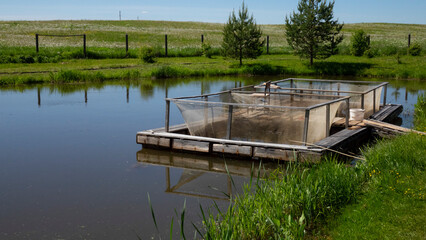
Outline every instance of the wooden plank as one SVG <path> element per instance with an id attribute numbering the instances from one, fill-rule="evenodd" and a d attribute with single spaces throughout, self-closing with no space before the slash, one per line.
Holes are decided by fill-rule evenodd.
<path id="1" fill-rule="evenodd" d="M 345 129 L 337 133 L 319 141 L 314 144 L 325 148 L 337 150 L 338 149 L 344 149 L 344 150 L 353 148 L 355 147 L 364 140 L 369 134 L 369 129 L 364 127 L 356 130 Z"/>
<path id="2" fill-rule="evenodd" d="M 368 120 L 364 120 L 364 123 L 368 126 L 376 128 L 383 130 L 396 131 L 404 133 L 413 132 L 422 135 L 426 135 L 426 133 L 419 131 L 398 126 L 388 123 L 378 121 Z"/>
<path id="3" fill-rule="evenodd" d="M 253 151 L 253 156 L 255 157 L 269 159 L 273 159 L 289 161 L 296 161 L 294 160 L 298 158 L 298 152 L 299 151 L 295 150 L 294 151 L 281 149 L 271 148 L 255 147 Z"/>
<path id="4" fill-rule="evenodd" d="M 143 135 L 137 135 L 137 143 L 139 144 L 150 145 L 154 146 L 165 147 L 169 148 L 170 146 L 170 139 L 166 138 L 161 138 L 149 136 Z"/>
<path id="5" fill-rule="evenodd" d="M 181 139 L 197 141 L 215 143 L 228 144 L 248 146 L 262 147 L 266 147 L 282 149 L 289 149 L 315 151 L 321 151 L 321 149 L 310 147 L 298 145 L 281 144 L 269 143 L 256 142 L 231 140 L 215 138 L 195 136 L 166 132 L 155 132 L 148 130 L 149 131 L 138 132 L 137 135 L 144 135 L 160 137 L 177 139 Z"/>
<path id="6" fill-rule="evenodd" d="M 172 144 L 172 148 L 178 150 L 192 151 L 197 152 L 201 152 L 208 153 L 209 151 L 209 142 L 204 142 L 188 140 L 178 139 L 174 139 Z"/>
<path id="7" fill-rule="evenodd" d="M 232 145 L 224 144 L 213 144 L 213 152 L 231 154 L 239 156 L 251 156 L 252 148 L 253 147 L 247 146 Z"/>
<path id="8" fill-rule="evenodd" d="M 403 109 L 402 105 L 398 104 L 388 104 L 390 105 L 383 106 L 381 110 L 375 113 L 370 116 L 370 119 L 372 119 L 384 122 L 389 122 L 393 120 L 395 118 L 401 113 Z"/>

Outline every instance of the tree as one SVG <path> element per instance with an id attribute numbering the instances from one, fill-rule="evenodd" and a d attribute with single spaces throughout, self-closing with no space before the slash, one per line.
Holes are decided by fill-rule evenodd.
<path id="1" fill-rule="evenodd" d="M 337 20 L 333 20 L 333 13 L 334 1 L 327 3 L 326 0 L 301 0 L 298 4 L 298 12 L 293 12 L 290 16 L 285 18 L 286 26 L 286 37 L 289 44 L 294 50 L 296 54 L 302 57 L 306 57 L 310 59 L 310 65 L 313 66 L 313 59 L 325 59 L 337 53 L 337 46 L 343 39 L 343 35 L 339 34 L 344 24 L 339 24 Z"/>
<path id="2" fill-rule="evenodd" d="M 223 34 L 222 51 L 224 55 L 240 60 L 240 67 L 242 64 L 242 58 L 256 58 L 262 54 L 262 50 L 264 45 L 264 40 L 261 40 L 262 32 L 255 22 L 253 15 L 249 17 L 247 8 L 243 1 L 242 7 L 239 12 L 237 17 L 234 10 L 230 15 L 228 21 L 225 25 L 223 30 Z"/>
<path id="3" fill-rule="evenodd" d="M 360 56 L 364 55 L 365 51 L 369 49 L 369 38 L 363 30 L 357 30 L 351 38 L 351 51 L 354 56 Z"/>

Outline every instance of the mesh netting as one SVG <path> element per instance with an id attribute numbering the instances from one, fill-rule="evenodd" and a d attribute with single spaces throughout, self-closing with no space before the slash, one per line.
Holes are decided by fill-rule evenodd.
<path id="1" fill-rule="evenodd" d="M 362 95 L 363 93 L 373 89 L 378 85 L 378 83 L 366 82 L 347 82 L 304 80 L 294 80 L 292 81 L 288 80 L 286 81 L 278 82 L 274 83 L 281 88 L 290 88 L 294 90 L 282 89 L 278 90 L 281 91 L 288 92 L 293 91 L 307 93 L 311 93 L 327 95 L 346 96 L 350 96 L 350 108 L 362 108 Z M 366 118 L 374 113 L 374 107 L 373 103 L 374 95 L 373 91 L 364 94 L 364 105 L 365 113 L 364 117 Z M 376 111 L 379 110 L 381 95 L 383 87 L 376 88 L 376 97 L 375 101 Z M 346 113 L 343 108 L 339 110 L 337 116 L 344 117 Z M 314 91 L 310 91 L 305 89 L 313 89 Z M 316 90 L 326 90 L 324 91 L 315 91 Z"/>
<path id="2" fill-rule="evenodd" d="M 176 99 L 172 100 L 177 106 L 181 112 L 191 135 L 218 138 L 227 138 L 230 134 L 230 139 L 234 140 L 253 141 L 288 144 L 300 144 L 303 140 L 306 108 L 319 104 L 324 104 L 333 100 L 337 97 L 323 96 L 303 95 L 285 94 L 243 93 L 229 92 L 206 97 L 200 97 L 182 100 Z M 310 110 L 308 126 L 308 142 L 315 142 L 320 140 L 325 137 L 327 133 L 326 119 L 326 105 Z M 343 101 L 330 103 L 330 116 L 329 128 L 339 108 Z"/>

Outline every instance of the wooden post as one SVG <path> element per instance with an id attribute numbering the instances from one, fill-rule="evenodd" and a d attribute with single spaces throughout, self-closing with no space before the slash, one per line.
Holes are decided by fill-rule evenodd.
<path id="1" fill-rule="evenodd" d="M 204 41 L 204 35 L 202 33 L 201 38 L 201 42 L 203 45 Z"/>
<path id="2" fill-rule="evenodd" d="M 84 34 L 83 37 L 83 46 L 84 56 L 87 57 L 86 46 L 86 34 Z"/>
<path id="3" fill-rule="evenodd" d="M 39 34 L 35 34 L 36 46 L 36 51 L 38 54 L 39 50 Z"/>
<path id="4" fill-rule="evenodd" d="M 233 105 L 229 105 L 228 111 L 228 115 L 227 130 L 227 134 L 226 138 L 229 139 L 231 139 L 231 135 L 232 119 L 233 109 Z"/>
<path id="5" fill-rule="evenodd" d="M 361 109 L 364 109 L 364 102 L 365 94 L 361 94 Z"/>
<path id="6" fill-rule="evenodd" d="M 370 45 L 370 35 L 368 35 L 367 38 L 367 43 L 369 47 Z"/>
<path id="7" fill-rule="evenodd" d="M 168 41 L 167 34 L 165 34 L 165 57 L 169 56 L 168 55 Z"/>
<path id="8" fill-rule="evenodd" d="M 166 109 L 165 124 L 165 131 L 168 132 L 169 132 L 169 122 L 170 106 L 170 100 L 166 99 Z"/>
<path id="9" fill-rule="evenodd" d="M 330 104 L 327 104 L 326 107 L 326 137 L 328 137 L 330 133 Z"/>
<path id="10" fill-rule="evenodd" d="M 347 109 L 346 113 L 345 126 L 346 129 L 349 128 L 349 124 L 350 110 L 349 99 L 350 98 L 346 99 L 346 111 Z"/>
<path id="11" fill-rule="evenodd" d="M 126 44 L 126 57 L 128 54 L 128 35 L 127 33 L 125 38 Z"/>
<path id="12" fill-rule="evenodd" d="M 308 109 L 305 110 L 305 115 L 303 137 L 303 145 L 307 146 L 306 145 L 308 137 L 308 133 L 309 119 L 310 110 Z"/>
<path id="13" fill-rule="evenodd" d="M 387 94 L 387 83 L 384 87 L 384 93 L 383 102 L 383 106 L 386 106 Z"/>
<path id="14" fill-rule="evenodd" d="M 411 42 L 411 34 L 408 34 L 408 48 L 410 48 Z"/>
<path id="15" fill-rule="evenodd" d="M 267 37 L 267 54 L 269 54 L 269 34 Z"/>
<path id="16" fill-rule="evenodd" d="M 374 89 L 373 92 L 373 113 L 377 112 L 376 111 L 376 89 Z"/>
<path id="17" fill-rule="evenodd" d="M 86 93 L 84 95 L 85 99 L 85 103 L 87 103 L 88 98 L 87 95 L 87 91 L 86 89 L 84 93 Z"/>

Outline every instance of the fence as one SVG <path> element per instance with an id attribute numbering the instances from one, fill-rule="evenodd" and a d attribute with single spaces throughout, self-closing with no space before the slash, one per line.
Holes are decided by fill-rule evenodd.
<path id="1" fill-rule="evenodd" d="M 58 35 L 40 34 L 36 33 L 35 36 L 36 51 L 38 54 L 39 50 L 39 44 L 40 40 L 38 39 L 42 36 L 47 37 L 83 37 L 83 46 L 84 56 L 87 57 L 87 49 L 86 34 L 66 35 Z M 168 34 L 164 34 L 164 43 L 165 57 L 168 57 L 169 44 L 168 41 L 169 41 Z M 270 37 L 268 34 L 265 39 L 266 41 L 266 54 L 270 54 L 270 48 L 271 44 Z M 126 57 L 128 56 L 129 46 L 129 35 L 125 33 L 125 45 Z M 408 34 L 408 48 L 410 48 L 411 44 L 411 34 Z M 201 45 L 205 44 L 204 43 L 205 38 L 204 34 L 201 34 Z M 368 43 L 370 46 L 370 39 L 370 35 L 368 35 Z"/>

